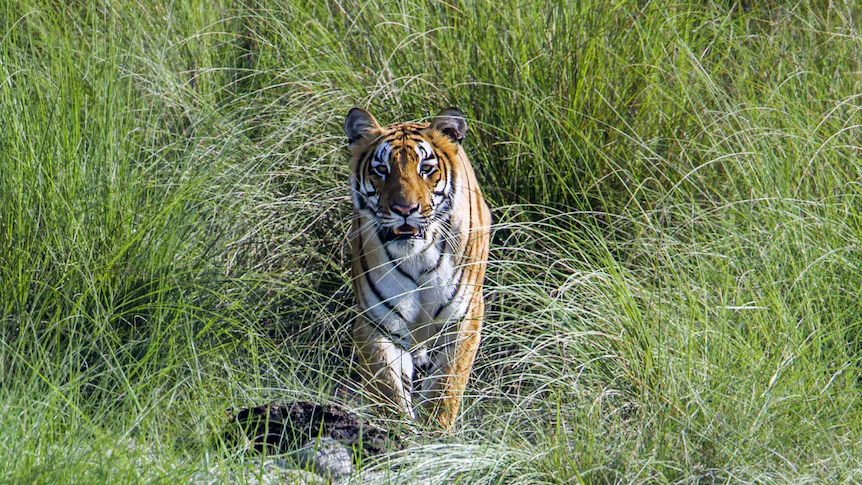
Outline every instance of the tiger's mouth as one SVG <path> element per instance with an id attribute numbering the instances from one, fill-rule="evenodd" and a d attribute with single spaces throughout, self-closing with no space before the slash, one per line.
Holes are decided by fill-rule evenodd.
<path id="1" fill-rule="evenodd" d="M 423 240 L 425 238 L 426 232 L 424 228 L 413 226 L 405 223 L 395 228 L 382 228 L 380 232 L 380 237 L 383 242 L 396 241 Z"/>

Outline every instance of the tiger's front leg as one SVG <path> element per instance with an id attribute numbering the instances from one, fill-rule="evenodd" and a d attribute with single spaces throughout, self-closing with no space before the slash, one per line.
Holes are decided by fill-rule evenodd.
<path id="1" fill-rule="evenodd" d="M 395 410 L 415 419 L 411 398 L 413 377 L 414 373 L 412 356 L 397 343 L 374 328 L 364 316 L 360 316 L 354 327 L 354 337 L 357 347 L 360 362 L 359 369 L 364 382 L 364 386 L 382 403 Z"/>
<path id="2" fill-rule="evenodd" d="M 482 294 L 479 292 L 474 295 L 473 304 L 465 317 L 457 327 L 457 333 L 450 338 L 439 340 L 447 342 L 441 348 L 435 349 L 432 369 L 429 376 L 422 383 L 422 407 L 430 413 L 429 418 L 437 422 L 440 427 L 447 430 L 453 426 L 459 410 L 461 401 L 475 358 L 480 341 L 481 326 L 484 313 L 484 300 Z"/>

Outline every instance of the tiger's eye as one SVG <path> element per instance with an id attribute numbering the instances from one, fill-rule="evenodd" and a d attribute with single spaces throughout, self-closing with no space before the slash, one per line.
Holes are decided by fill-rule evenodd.
<path id="1" fill-rule="evenodd" d="M 373 172 L 382 177 L 384 177 L 389 174 L 388 173 L 388 169 L 386 165 L 381 164 L 374 167 L 373 168 Z"/>
<path id="2" fill-rule="evenodd" d="M 437 169 L 437 168 L 436 164 L 424 163 L 420 166 L 420 175 L 421 175 L 425 177 L 429 176 L 434 173 Z"/>

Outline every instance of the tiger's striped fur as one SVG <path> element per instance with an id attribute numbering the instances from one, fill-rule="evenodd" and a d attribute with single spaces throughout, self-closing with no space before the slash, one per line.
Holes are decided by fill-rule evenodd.
<path id="1" fill-rule="evenodd" d="M 354 107 L 344 122 L 351 149 L 351 186 L 354 215 L 351 231 L 352 277 L 354 291 L 360 313 L 353 330 L 362 372 L 370 390 L 385 404 L 415 418 L 413 399 L 444 429 L 450 428 L 455 420 L 479 343 L 484 307 L 482 288 L 489 248 L 491 217 L 469 160 L 460 143 L 468 129 L 461 112 L 450 107 L 429 123 L 397 123 L 382 128 L 368 112 Z"/>

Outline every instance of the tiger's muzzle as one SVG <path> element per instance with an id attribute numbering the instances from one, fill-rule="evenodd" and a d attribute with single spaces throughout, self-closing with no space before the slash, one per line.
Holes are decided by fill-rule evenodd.
<path id="1" fill-rule="evenodd" d="M 389 213 L 380 228 L 380 237 L 383 242 L 396 241 L 424 240 L 426 237 L 429 220 L 421 215 L 421 204 L 417 203 L 409 204 L 391 203 Z"/>

